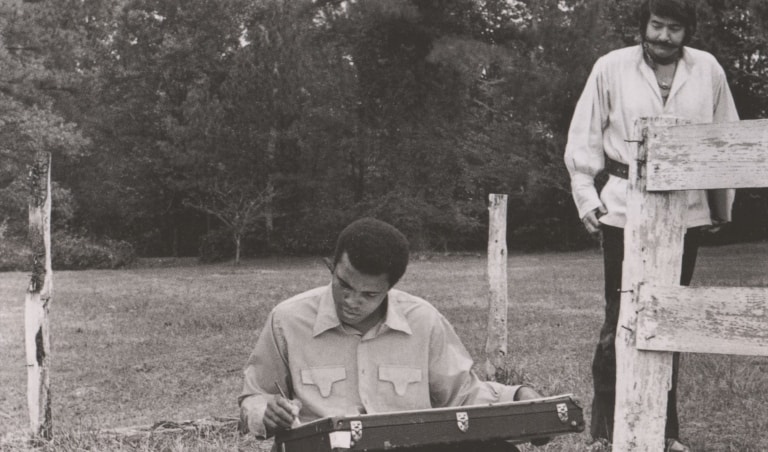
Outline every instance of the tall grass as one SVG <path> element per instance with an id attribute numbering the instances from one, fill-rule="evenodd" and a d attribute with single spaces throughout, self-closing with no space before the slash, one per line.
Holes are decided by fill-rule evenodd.
<path id="1" fill-rule="evenodd" d="M 53 349 L 51 382 L 53 389 L 54 442 L 36 445 L 24 441 L 26 424 L 26 378 L 23 337 L 23 303 L 27 274 L 0 272 L 0 450 L 90 450 L 173 451 L 254 450 L 270 446 L 226 429 L 174 435 L 157 435 L 130 441 L 98 433 L 111 428 L 211 417 L 236 417 L 242 367 L 269 310 L 278 302 L 299 292 L 328 282 L 328 271 L 319 259 L 268 259 L 248 261 L 237 267 L 230 264 L 145 267 L 116 271 L 56 272 L 51 315 Z M 583 401 L 587 417 L 591 398 L 591 357 L 603 315 L 601 255 L 596 251 L 574 253 L 514 255 L 509 258 L 509 364 L 515 378 L 532 384 L 545 394 L 573 393 Z M 697 451 L 768 451 L 768 417 L 761 414 L 768 403 L 768 361 L 764 358 L 684 354 L 680 388 L 682 436 Z M 480 256 L 440 256 L 413 262 L 399 287 L 430 300 L 448 317 L 474 357 L 481 362 L 486 332 L 486 304 L 485 259 Z M 694 285 L 768 286 L 768 243 L 702 249 Z M 585 433 L 560 437 L 538 451 L 577 451 L 585 449 L 590 437 Z"/>

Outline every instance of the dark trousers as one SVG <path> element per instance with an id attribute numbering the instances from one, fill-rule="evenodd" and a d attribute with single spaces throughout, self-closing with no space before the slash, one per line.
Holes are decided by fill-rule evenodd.
<path id="1" fill-rule="evenodd" d="M 602 242 L 604 258 L 605 294 L 605 320 L 601 330 L 593 361 L 592 369 L 595 395 L 592 403 L 591 434 L 593 439 L 603 438 L 612 442 L 614 415 L 616 376 L 615 338 L 619 315 L 624 247 L 624 229 L 602 225 Z M 685 237 L 680 284 L 686 286 L 690 284 L 694 270 L 700 239 L 700 229 L 688 229 Z M 679 353 L 674 353 L 673 362 L 672 385 L 668 395 L 667 415 L 665 431 L 665 437 L 679 439 L 679 429 L 676 394 L 679 363 Z"/>

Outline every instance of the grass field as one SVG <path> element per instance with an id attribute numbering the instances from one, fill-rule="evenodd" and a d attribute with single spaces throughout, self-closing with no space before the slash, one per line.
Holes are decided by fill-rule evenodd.
<path id="1" fill-rule="evenodd" d="M 147 261 L 137 268 L 117 271 L 56 272 L 54 297 L 50 315 L 52 327 L 52 384 L 55 442 L 39 447 L 43 450 L 256 450 L 267 446 L 228 429 L 194 435 L 170 436 L 127 442 L 99 435 L 102 429 L 213 417 L 236 418 L 236 398 L 241 386 L 241 370 L 267 313 L 275 304 L 293 294 L 328 282 L 329 275 L 320 259 L 257 259 L 240 265 L 198 265 L 184 261 Z M 592 393 L 590 370 L 593 348 L 602 319 L 602 260 L 598 250 L 573 253 L 511 255 L 509 261 L 509 321 L 510 365 L 516 375 L 546 394 L 573 393 L 583 401 L 587 417 Z M 768 451 L 768 417 L 764 414 L 768 401 L 768 359 L 764 358 L 684 354 L 680 387 L 682 436 L 697 451 Z M 485 258 L 478 256 L 442 256 L 413 261 L 399 287 L 430 300 L 448 317 L 472 354 L 480 362 L 485 341 L 486 305 Z M 26 377 L 23 336 L 23 308 L 27 274 L 0 272 L 0 450 L 32 449 L 19 440 L 26 425 Z M 768 286 L 768 244 L 745 244 L 702 249 L 694 285 Z M 540 451 L 577 451 L 585 449 L 589 434 L 561 436 Z"/>

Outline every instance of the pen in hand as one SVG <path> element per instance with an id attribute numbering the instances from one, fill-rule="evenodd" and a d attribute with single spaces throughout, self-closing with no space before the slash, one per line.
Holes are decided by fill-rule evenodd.
<path id="1" fill-rule="evenodd" d="M 281 396 L 285 399 L 289 401 L 295 409 L 295 412 L 292 413 L 294 417 L 293 421 L 291 426 L 292 428 L 300 426 L 301 424 L 298 417 L 298 408 L 293 402 L 286 394 L 278 382 L 276 380 L 275 384 Z"/>
<path id="2" fill-rule="evenodd" d="M 276 380 L 275 385 L 279 392 L 282 397 L 288 399 L 288 398 L 285 392 L 280 385 Z"/>

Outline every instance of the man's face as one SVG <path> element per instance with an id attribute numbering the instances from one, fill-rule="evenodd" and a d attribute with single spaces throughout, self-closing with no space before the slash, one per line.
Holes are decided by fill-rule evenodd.
<path id="1" fill-rule="evenodd" d="M 674 56 L 682 46 L 685 36 L 685 26 L 681 23 L 673 19 L 658 16 L 651 13 L 645 32 L 645 40 L 649 51 L 652 57 L 663 60 Z"/>
<path id="2" fill-rule="evenodd" d="M 344 253 L 333 271 L 332 292 L 338 318 L 344 323 L 352 326 L 356 326 L 365 320 L 379 308 L 386 298 L 389 287 L 387 274 L 377 275 L 369 275 L 361 273 L 352 266 L 346 253 Z"/>

